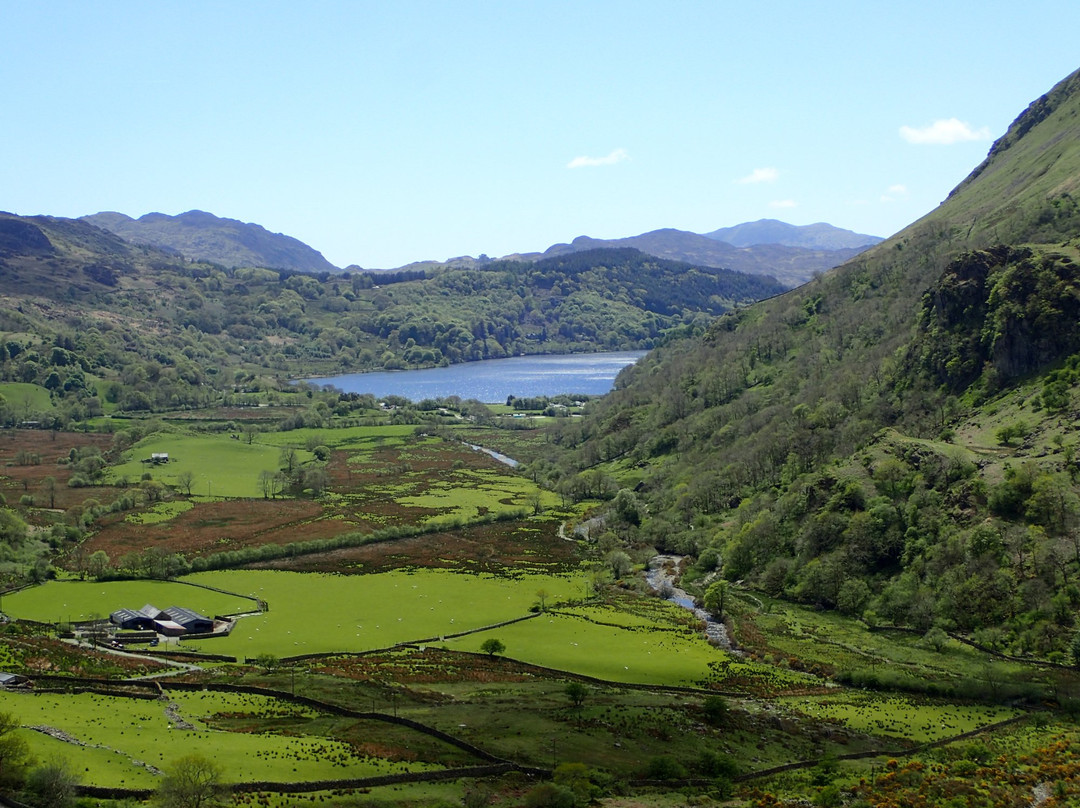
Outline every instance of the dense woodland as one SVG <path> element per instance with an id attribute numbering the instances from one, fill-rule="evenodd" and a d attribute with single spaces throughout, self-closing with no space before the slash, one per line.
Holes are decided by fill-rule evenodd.
<path id="1" fill-rule="evenodd" d="M 918 629 L 960 631 L 991 647 L 1065 658 L 1080 605 L 1080 468 L 1076 463 L 1077 374 L 1080 216 L 1071 192 L 1080 181 L 1075 112 L 1080 105 L 1080 77 L 1073 75 L 1021 116 L 983 164 L 937 211 L 836 271 L 766 304 L 723 315 L 701 337 L 660 347 L 618 379 L 618 388 L 586 418 L 563 426 L 557 440 L 575 453 L 578 477 L 606 469 L 620 477 L 624 502 L 611 512 L 612 524 L 638 542 L 697 557 L 692 579 L 714 571 L 767 593 L 864 618 Z"/>

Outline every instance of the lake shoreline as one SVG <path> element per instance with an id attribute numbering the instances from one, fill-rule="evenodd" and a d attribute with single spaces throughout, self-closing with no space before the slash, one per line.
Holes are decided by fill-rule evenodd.
<path id="1" fill-rule="evenodd" d="M 455 396 L 465 400 L 472 399 L 491 404 L 503 403 L 511 396 L 516 398 L 549 397 L 560 395 L 603 395 L 610 391 L 619 372 L 645 355 L 646 351 L 540 354 L 471 361 L 439 367 L 397 370 L 367 371 L 297 380 L 323 388 L 335 389 L 345 393 L 372 394 L 379 398 L 395 395 L 414 401 Z"/>

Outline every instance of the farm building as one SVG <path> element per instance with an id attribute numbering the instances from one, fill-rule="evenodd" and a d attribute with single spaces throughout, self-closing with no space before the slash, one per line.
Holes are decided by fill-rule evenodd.
<path id="1" fill-rule="evenodd" d="M 121 609 L 110 614 L 110 621 L 119 628 L 125 630 L 152 630 L 168 636 L 177 636 L 187 633 L 199 633 L 213 631 L 213 620 L 192 610 L 174 606 L 162 611 L 152 605 L 148 604 L 139 610 Z"/>
<path id="2" fill-rule="evenodd" d="M 157 610 L 150 606 L 145 606 L 142 610 L 120 609 L 110 614 L 110 622 L 123 630 L 138 630 L 153 629 Z M 149 613 L 153 609 L 153 616 Z"/>
<path id="3" fill-rule="evenodd" d="M 164 610 L 164 614 L 168 615 L 171 620 L 184 628 L 185 632 L 192 633 L 203 633 L 213 631 L 214 625 L 213 620 L 187 608 L 173 606 Z"/>

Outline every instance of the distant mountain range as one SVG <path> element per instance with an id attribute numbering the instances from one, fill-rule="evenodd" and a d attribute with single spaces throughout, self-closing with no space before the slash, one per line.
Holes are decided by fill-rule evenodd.
<path id="1" fill-rule="evenodd" d="M 838 228 L 826 223 L 818 223 L 802 226 L 793 225 L 774 219 L 762 219 L 757 221 L 745 223 L 703 234 L 709 238 L 739 247 L 745 247 L 768 244 L 822 250 L 842 250 L 849 249 L 862 250 L 881 242 L 882 238 Z"/>
<path id="2" fill-rule="evenodd" d="M 147 245 L 177 252 L 190 260 L 210 261 L 229 268 L 244 267 L 259 267 L 294 270 L 312 273 L 341 271 L 324 258 L 321 253 L 293 237 L 268 231 L 260 225 L 216 216 L 202 211 L 194 210 L 174 216 L 158 213 L 150 213 L 135 219 L 121 213 L 103 212 L 82 217 L 83 220 L 117 235 L 131 243 Z"/>
<path id="3" fill-rule="evenodd" d="M 700 234 L 674 229 L 662 229 L 623 239 L 597 239 L 582 235 L 568 244 L 555 244 L 542 253 L 513 254 L 505 258 L 532 261 L 602 248 L 632 248 L 659 258 L 777 278 L 786 287 L 796 286 L 841 263 L 882 240 L 878 237 L 859 234 L 823 223 L 801 226 L 766 219 Z M 262 226 L 219 217 L 202 211 L 191 211 L 174 216 L 154 212 L 135 219 L 117 212 L 102 212 L 81 218 L 132 243 L 149 245 L 179 253 L 190 260 L 210 261 L 226 267 L 262 267 L 314 273 L 341 271 L 314 249 L 292 237 L 269 232 Z M 462 268 L 481 265 L 488 259 L 467 256 L 443 262 L 420 262 L 408 265 L 409 269 L 444 267 Z"/>
<path id="4" fill-rule="evenodd" d="M 773 220 L 761 220 L 703 234 L 673 229 L 662 229 L 627 238 L 604 240 L 581 236 L 569 244 L 555 244 L 541 255 L 523 257 L 549 257 L 591 249 L 631 247 L 660 258 L 729 269 L 750 274 L 772 276 L 788 287 L 800 285 L 814 276 L 842 263 L 881 240 L 877 237 L 861 235 L 823 223 L 801 227 Z M 729 233 L 737 240 L 737 244 L 719 236 Z"/>

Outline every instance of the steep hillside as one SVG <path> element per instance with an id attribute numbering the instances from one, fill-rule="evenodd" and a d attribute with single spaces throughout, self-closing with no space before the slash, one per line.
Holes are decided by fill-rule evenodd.
<path id="1" fill-rule="evenodd" d="M 880 237 L 856 233 L 852 231 L 835 227 L 826 223 L 797 226 L 773 219 L 762 219 L 704 233 L 707 237 L 739 247 L 768 244 L 774 244 L 820 250 L 864 249 L 882 241 Z"/>
<path id="2" fill-rule="evenodd" d="M 862 248 L 847 248 L 841 249 L 796 247 L 777 244 L 760 244 L 744 247 L 736 247 L 707 236 L 674 229 L 662 229 L 632 237 L 606 240 L 582 236 L 574 239 L 572 243 L 552 245 L 542 256 L 549 257 L 602 248 L 632 248 L 660 258 L 734 270 L 740 272 L 774 277 L 790 289 L 858 254 Z"/>
<path id="3" fill-rule="evenodd" d="M 259 225 L 215 216 L 209 213 L 194 210 L 174 216 L 151 212 L 137 219 L 116 212 L 104 212 L 82 217 L 86 221 L 120 236 L 129 242 L 173 250 L 192 260 L 212 262 L 229 268 L 242 267 L 263 267 L 316 273 L 338 271 L 320 253 L 297 239 L 278 233 L 272 233 Z"/>
<path id="4" fill-rule="evenodd" d="M 1030 107 L 995 145 L 988 158 L 936 211 L 836 270 L 790 293 L 719 319 L 704 337 L 663 346 L 619 378 L 619 388 L 582 421 L 568 425 L 559 439 L 576 450 L 580 469 L 604 470 L 633 491 L 614 513 L 648 513 L 633 535 L 661 547 L 701 555 L 700 574 L 722 560 L 724 575 L 797 600 L 926 629 L 933 625 L 995 635 L 1013 649 L 1062 654 L 1080 599 L 1067 585 L 1080 574 L 1080 553 L 1065 552 L 1080 520 L 1075 437 L 1069 425 L 1079 409 L 1076 326 L 1080 222 L 1071 193 L 1080 179 L 1080 79 L 1075 73 Z M 648 510 L 627 509 L 629 496 L 645 501 Z M 582 490 L 578 476 L 562 480 L 571 492 Z"/>

